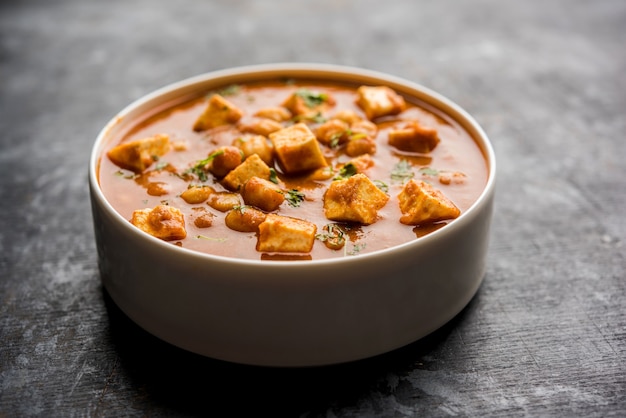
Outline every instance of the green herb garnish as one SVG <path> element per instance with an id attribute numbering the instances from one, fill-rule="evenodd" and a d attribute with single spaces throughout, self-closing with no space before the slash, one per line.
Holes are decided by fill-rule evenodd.
<path id="1" fill-rule="evenodd" d="M 436 176 L 440 174 L 440 171 L 432 168 L 430 167 L 423 167 L 419 169 L 419 172 L 424 175 L 431 176 Z"/>
<path id="2" fill-rule="evenodd" d="M 134 173 L 131 173 L 125 172 L 121 170 L 117 170 L 114 174 L 119 177 L 123 177 L 125 179 L 133 179 L 137 177 L 138 175 Z"/>
<path id="3" fill-rule="evenodd" d="M 411 164 L 406 160 L 402 160 L 395 164 L 391 173 L 391 177 L 392 181 L 400 183 L 404 183 L 414 177 L 414 173 L 413 173 Z"/>
<path id="4" fill-rule="evenodd" d="M 321 113 L 322 112 L 317 112 L 316 114 L 312 115 L 297 115 L 292 118 L 291 121 L 295 123 L 302 121 L 308 121 L 306 120 L 316 123 L 323 123 L 327 121 L 327 118 L 324 117 Z"/>
<path id="5" fill-rule="evenodd" d="M 217 93 L 221 95 L 222 96 L 231 96 L 236 94 L 240 92 L 241 86 L 236 84 L 233 84 L 217 91 Z"/>
<path id="6" fill-rule="evenodd" d="M 185 170 L 185 174 L 192 173 L 198 176 L 199 180 L 203 182 L 207 181 L 208 177 L 206 171 L 204 170 L 205 166 L 211 162 L 214 158 L 220 155 L 224 154 L 224 150 L 219 150 L 212 153 L 206 158 L 195 163 L 196 164 L 186 171 Z"/>
<path id="7" fill-rule="evenodd" d="M 278 179 L 276 170 L 274 168 L 270 168 L 270 170 L 269 181 L 270 181 L 276 184 L 279 184 L 279 180 Z"/>
<path id="8" fill-rule="evenodd" d="M 202 235 L 197 235 L 196 238 L 198 239 L 202 239 L 217 242 L 223 242 L 227 241 L 227 238 L 214 238 Z"/>
<path id="9" fill-rule="evenodd" d="M 245 205 L 237 205 L 232 208 L 232 210 L 236 211 L 243 215 L 249 206 Z"/>
<path id="10" fill-rule="evenodd" d="M 362 251 L 366 248 L 366 243 L 361 243 L 363 244 L 354 244 L 351 251 L 346 252 L 346 254 L 351 256 L 359 254 Z"/>
<path id="11" fill-rule="evenodd" d="M 354 175 L 358 172 L 356 167 L 353 163 L 349 162 L 341 167 L 339 170 L 338 174 L 332 179 L 335 180 L 339 180 L 346 179 L 353 176 Z"/>
<path id="12" fill-rule="evenodd" d="M 324 233 L 317 234 L 315 238 L 322 242 L 324 242 L 327 247 L 334 250 L 337 250 L 345 246 L 345 233 L 343 229 L 337 224 L 332 223 L 324 225 L 323 229 Z"/>
<path id="13" fill-rule="evenodd" d="M 386 183 L 380 180 L 373 180 L 373 182 L 376 186 L 379 189 L 385 193 L 388 194 L 389 187 L 388 186 Z"/>
<path id="14" fill-rule="evenodd" d="M 285 193 L 285 198 L 291 207 L 299 207 L 304 200 L 305 198 L 305 194 L 295 189 L 291 189 Z"/>
<path id="15" fill-rule="evenodd" d="M 304 88 L 297 90 L 295 94 L 303 100 L 305 105 L 310 108 L 313 108 L 322 104 L 328 100 L 328 95 L 324 93 L 314 92 Z"/>

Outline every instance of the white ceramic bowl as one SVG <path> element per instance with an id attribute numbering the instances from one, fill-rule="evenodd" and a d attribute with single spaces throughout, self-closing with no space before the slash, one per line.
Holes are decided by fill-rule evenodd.
<path id="1" fill-rule="evenodd" d="M 380 73 L 355 68 L 314 64 L 272 64 L 217 71 L 172 84 L 134 102 L 113 118 L 100 133 L 93 148 L 89 169 L 89 181 L 101 279 L 108 293 L 125 314 L 147 331 L 167 342 L 195 353 L 236 363 L 281 367 L 327 365 L 366 358 L 396 349 L 422 338 L 443 325 L 461 311 L 475 294 L 484 276 L 493 203 L 496 170 L 493 150 L 486 135 L 474 119 L 453 102 L 415 83 Z M 468 131 L 485 154 L 489 173 L 485 189 L 473 206 L 450 224 L 422 238 L 387 250 L 339 259 L 284 262 L 233 259 L 209 255 L 174 246 L 142 232 L 120 216 L 103 195 L 97 180 L 98 160 L 109 141 L 147 111 L 161 105 L 176 103 L 218 87 L 254 80 L 275 79 L 283 77 L 323 79 L 387 85 L 406 95 L 415 97 L 446 113 Z"/>

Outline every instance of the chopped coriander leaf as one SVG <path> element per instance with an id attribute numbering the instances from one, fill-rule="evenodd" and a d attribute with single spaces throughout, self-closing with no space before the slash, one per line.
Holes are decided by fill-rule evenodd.
<path id="1" fill-rule="evenodd" d="M 156 164 L 155 169 L 155 170 L 160 171 L 167 167 L 170 164 L 165 161 L 160 161 Z"/>
<path id="2" fill-rule="evenodd" d="M 366 243 L 358 244 L 358 243 L 353 245 L 352 250 L 347 252 L 346 254 L 351 256 L 359 254 L 362 251 L 366 248 Z"/>
<path id="3" fill-rule="evenodd" d="M 197 235 L 196 237 L 197 239 L 201 239 L 218 242 L 223 242 L 227 241 L 227 238 L 214 238 L 202 235 Z"/>
<path id="4" fill-rule="evenodd" d="M 327 119 L 319 112 L 318 112 L 314 115 L 297 115 L 292 118 L 291 121 L 295 123 L 305 120 L 307 120 L 316 123 L 323 123 L 327 121 Z"/>
<path id="5" fill-rule="evenodd" d="M 424 175 L 431 176 L 436 176 L 440 174 L 440 171 L 432 168 L 430 167 L 423 167 L 419 169 L 419 172 Z"/>
<path id="6" fill-rule="evenodd" d="M 302 98 L 306 106 L 310 108 L 313 108 L 322 104 L 328 100 L 328 95 L 324 93 L 314 92 L 304 88 L 296 91 L 296 95 L 301 98 Z"/>
<path id="7" fill-rule="evenodd" d="M 374 180 L 373 182 L 376 186 L 379 189 L 385 193 L 388 193 L 389 188 L 387 184 L 384 182 L 380 180 Z"/>
<path id="8" fill-rule="evenodd" d="M 331 148 L 337 148 L 339 144 L 339 142 L 341 138 L 344 134 L 344 132 L 336 132 L 338 133 L 334 133 L 330 138 L 329 145 Z"/>
<path id="9" fill-rule="evenodd" d="M 234 210 L 240 213 L 240 214 L 244 214 L 246 210 L 249 207 L 246 205 L 237 205 L 232 208 L 232 210 Z"/>
<path id="10" fill-rule="evenodd" d="M 335 176 L 333 180 L 337 180 L 346 179 L 353 176 L 353 175 L 357 174 L 357 169 L 355 165 L 353 163 L 349 162 L 343 166 L 339 169 L 339 173 Z"/>
<path id="11" fill-rule="evenodd" d="M 325 244 L 327 248 L 334 250 L 338 250 L 344 247 L 346 241 L 345 237 L 345 233 L 341 226 L 337 224 L 331 223 L 327 224 L 322 228 L 324 232 L 316 235 L 316 238 Z"/>
<path id="12" fill-rule="evenodd" d="M 221 95 L 222 96 L 231 96 L 236 94 L 240 92 L 241 86 L 240 86 L 236 84 L 233 84 L 217 91 L 217 93 Z"/>
<path id="13" fill-rule="evenodd" d="M 123 177 L 125 179 L 133 179 L 137 177 L 137 174 L 131 172 L 127 172 L 120 170 L 118 170 L 113 174 L 119 177 Z"/>
<path id="14" fill-rule="evenodd" d="M 224 153 L 224 150 L 219 150 L 212 153 L 206 158 L 195 163 L 196 164 L 186 171 L 185 170 L 185 174 L 193 173 L 193 174 L 197 175 L 200 181 L 204 182 L 208 180 L 208 177 L 204 167 L 212 161 L 215 157 Z"/>
<path id="15" fill-rule="evenodd" d="M 276 170 L 274 168 L 270 168 L 270 173 L 269 180 L 272 182 L 276 184 L 279 184 L 279 180 L 278 179 Z"/>
<path id="16" fill-rule="evenodd" d="M 392 181 L 400 183 L 404 183 L 414 177 L 414 173 L 413 173 L 411 164 L 406 160 L 402 160 L 395 164 L 391 173 L 391 177 Z"/>
<path id="17" fill-rule="evenodd" d="M 292 190 L 287 191 L 285 195 L 285 198 L 291 207 L 299 207 L 304 200 L 305 198 L 305 194 L 295 189 L 290 189 Z"/>

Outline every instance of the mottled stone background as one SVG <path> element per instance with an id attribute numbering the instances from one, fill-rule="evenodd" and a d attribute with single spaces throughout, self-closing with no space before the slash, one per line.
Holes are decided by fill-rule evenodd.
<path id="1" fill-rule="evenodd" d="M 626 415 L 626 163 L 626 2 L 620 0 L 471 1 L 272 1 L 25 0 L 0 3 L 0 416 L 174 416 L 260 414 L 309 417 L 396 416 L 572 416 L 601 417 Z M 92 144 L 101 127 L 123 106 L 160 86 L 208 71 L 241 65 L 287 61 L 335 63 L 374 69 L 416 81 L 456 101 L 480 122 L 492 140 L 498 159 L 498 191 L 486 279 L 474 299 L 456 319 L 426 339 L 379 358 L 337 367 L 300 370 L 278 370 L 230 365 L 182 352 L 143 332 L 120 313 L 100 286 L 87 190 L 87 162 Z"/>

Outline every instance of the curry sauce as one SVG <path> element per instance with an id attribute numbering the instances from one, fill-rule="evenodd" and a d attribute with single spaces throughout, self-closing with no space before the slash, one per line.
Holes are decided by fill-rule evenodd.
<path id="1" fill-rule="evenodd" d="M 450 117 L 410 97 L 404 97 L 384 86 L 355 86 L 308 81 L 288 80 L 227 86 L 203 96 L 161 111 L 141 121 L 113 142 L 100 159 L 99 183 L 107 199 L 122 216 L 144 231 L 179 246 L 206 253 L 235 258 L 278 260 L 303 260 L 353 256 L 392 247 L 419 238 L 452 222 L 475 202 L 484 189 L 488 174 L 487 164 L 480 148 L 468 133 Z"/>

